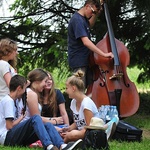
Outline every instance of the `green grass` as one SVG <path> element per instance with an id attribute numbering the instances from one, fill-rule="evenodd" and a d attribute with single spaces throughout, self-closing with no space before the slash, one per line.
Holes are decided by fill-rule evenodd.
<path id="1" fill-rule="evenodd" d="M 110 150 L 149 150 L 150 148 L 150 139 L 144 139 L 143 141 L 139 143 L 140 142 L 122 142 L 114 141 L 109 143 L 110 147 Z"/>
<path id="2" fill-rule="evenodd" d="M 25 147 L 5 147 L 0 145 L 0 150 L 33 150 L 31 148 Z M 43 150 L 40 148 L 34 148 L 34 150 Z"/>

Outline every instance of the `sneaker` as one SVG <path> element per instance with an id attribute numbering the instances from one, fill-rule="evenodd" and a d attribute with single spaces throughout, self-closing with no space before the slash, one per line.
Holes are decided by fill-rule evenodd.
<path id="1" fill-rule="evenodd" d="M 84 142 L 80 139 L 75 142 L 69 142 L 66 147 L 61 150 L 75 150 L 79 148 L 82 148 L 82 142 Z"/>
<path id="2" fill-rule="evenodd" d="M 113 122 L 109 124 L 108 123 L 108 127 L 106 131 L 107 139 L 107 140 L 111 139 L 111 138 L 113 135 L 116 129 L 116 124 L 117 123 Z"/>
<path id="3" fill-rule="evenodd" d="M 60 150 L 55 146 L 53 146 L 53 147 L 49 149 L 47 147 L 47 150 Z"/>

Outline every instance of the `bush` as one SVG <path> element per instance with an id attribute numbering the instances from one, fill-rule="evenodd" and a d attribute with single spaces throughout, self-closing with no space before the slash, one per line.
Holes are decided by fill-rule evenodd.
<path id="1" fill-rule="evenodd" d="M 148 93 L 141 93 L 139 94 L 140 98 L 140 105 L 137 113 L 140 114 L 146 114 L 146 115 L 150 114 L 150 92 L 146 92 Z"/>

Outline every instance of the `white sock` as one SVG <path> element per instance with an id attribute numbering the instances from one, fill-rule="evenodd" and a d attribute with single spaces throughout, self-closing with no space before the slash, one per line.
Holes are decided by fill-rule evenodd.
<path id="1" fill-rule="evenodd" d="M 61 147 L 62 149 L 66 147 L 68 145 L 66 144 L 62 144 Z"/>
<path id="2" fill-rule="evenodd" d="M 51 143 L 48 147 L 47 145 L 47 150 L 50 150 L 53 146 Z"/>

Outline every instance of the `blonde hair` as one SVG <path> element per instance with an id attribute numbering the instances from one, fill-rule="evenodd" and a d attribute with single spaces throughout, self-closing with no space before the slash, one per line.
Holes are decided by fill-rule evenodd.
<path id="1" fill-rule="evenodd" d="M 17 43 L 14 41 L 8 38 L 4 38 L 6 39 L 1 39 L 0 42 L 0 60 L 4 59 L 2 58 L 9 55 L 8 54 L 12 53 L 12 52 L 17 50 L 18 46 L 17 48 Z M 17 61 L 16 57 L 14 60 L 9 60 L 8 62 L 12 67 L 16 68 Z"/>
<path id="2" fill-rule="evenodd" d="M 67 81 L 70 85 L 75 86 L 77 87 L 79 91 L 84 92 L 85 88 L 83 80 L 84 72 L 81 70 L 76 71 L 78 72 L 73 73 L 73 75 L 67 79 Z"/>

